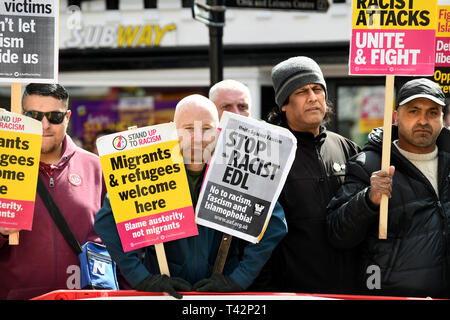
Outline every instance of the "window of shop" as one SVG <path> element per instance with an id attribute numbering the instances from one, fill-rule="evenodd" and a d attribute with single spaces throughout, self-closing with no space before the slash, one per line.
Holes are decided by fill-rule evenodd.
<path id="1" fill-rule="evenodd" d="M 339 133 L 349 138 L 361 146 L 366 143 L 368 134 L 375 128 L 383 126 L 385 89 L 385 85 L 362 86 L 355 85 L 351 86 L 338 86 L 337 93 L 337 105 L 338 103 L 337 113 Z"/>
<path id="2" fill-rule="evenodd" d="M 68 134 L 79 139 L 86 150 L 94 151 L 95 143 L 98 135 L 103 132 L 115 132 L 127 130 L 131 126 L 143 127 L 172 121 L 176 104 L 184 97 L 191 94 L 207 95 L 207 87 L 196 87 L 182 88 L 178 87 L 168 88 L 144 87 L 71 87 L 67 86 L 70 96 L 70 107 L 72 114 Z"/>

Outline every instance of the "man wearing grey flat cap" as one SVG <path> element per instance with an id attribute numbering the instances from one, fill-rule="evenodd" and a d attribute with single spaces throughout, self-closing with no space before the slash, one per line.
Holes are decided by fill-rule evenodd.
<path id="1" fill-rule="evenodd" d="M 269 116 L 268 122 L 288 128 L 297 138 L 297 146 L 296 157 L 278 201 L 283 206 L 288 226 L 288 233 L 275 250 L 260 276 L 254 284 L 255 290 L 265 289 L 275 291 L 309 293 L 347 293 L 352 291 L 352 253 L 332 247 L 328 241 L 326 225 L 326 206 L 343 182 L 346 170 L 345 164 L 348 158 L 359 152 L 359 147 L 348 139 L 327 130 L 324 125 L 324 119 L 329 110 L 327 103 L 327 88 L 321 69 L 315 61 L 307 57 L 300 56 L 291 58 L 280 63 L 272 69 L 272 78 L 277 106 Z"/>
<path id="2" fill-rule="evenodd" d="M 380 170 L 381 161 L 383 128 L 374 129 L 369 135 L 368 141 L 359 155 L 351 159 L 347 164 L 348 172 L 345 183 L 329 205 L 328 226 L 331 242 L 340 248 L 357 249 L 359 258 L 358 274 L 359 288 L 366 294 L 418 297 L 450 298 L 450 249 L 449 245 L 450 221 L 450 131 L 443 126 L 443 108 L 445 104 L 445 96 L 439 85 L 425 78 L 410 80 L 399 89 L 392 130 L 391 165 L 388 173 Z M 383 194 L 389 196 L 387 240 L 378 239 L 379 204 Z"/>

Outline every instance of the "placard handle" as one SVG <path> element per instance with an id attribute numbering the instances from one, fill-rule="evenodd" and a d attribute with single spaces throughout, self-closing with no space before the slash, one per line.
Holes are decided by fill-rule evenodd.
<path id="1" fill-rule="evenodd" d="M 11 83 L 11 112 L 20 114 L 22 106 L 21 105 L 21 101 L 22 87 L 21 83 Z M 16 232 L 9 235 L 9 239 L 8 241 L 9 245 L 18 245 L 19 243 L 19 232 Z"/>
<path id="2" fill-rule="evenodd" d="M 386 79 L 384 115 L 383 130 L 382 153 L 381 170 L 389 172 L 390 163 L 391 145 L 392 119 L 392 109 L 394 97 L 394 75 L 387 75 Z M 388 198 L 386 195 L 382 195 L 380 204 L 379 219 L 379 239 L 387 239 L 388 210 Z"/>
<path id="3" fill-rule="evenodd" d="M 170 276 L 170 274 L 166 257 L 163 243 L 154 244 L 157 257 L 157 259 L 161 275 L 165 275 Z M 132 126 L 127 128 L 129 129 L 127 130 L 132 130 L 137 129 L 137 126 Z"/>
<path id="4" fill-rule="evenodd" d="M 229 249 L 232 240 L 232 236 L 228 234 L 224 233 L 223 234 L 221 242 L 215 262 L 213 269 L 213 275 L 216 274 L 222 274 L 223 270 L 225 264 Z"/>

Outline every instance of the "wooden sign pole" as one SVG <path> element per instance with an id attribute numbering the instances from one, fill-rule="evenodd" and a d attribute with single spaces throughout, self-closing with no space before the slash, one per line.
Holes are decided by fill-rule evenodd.
<path id="1" fill-rule="evenodd" d="M 161 274 L 164 275 L 170 276 L 170 274 L 166 256 L 163 243 L 159 243 L 154 245 L 155 247 L 158 263 L 160 271 Z"/>
<path id="2" fill-rule="evenodd" d="M 160 273 L 164 275 L 170 276 L 170 274 L 166 256 L 163 243 L 154 244 L 157 257 L 158 265 L 159 265 Z M 137 129 L 137 126 L 131 126 L 133 127 L 128 127 L 128 131 L 129 130 Z"/>
<path id="3" fill-rule="evenodd" d="M 213 269 L 213 275 L 218 274 L 222 274 L 223 270 L 226 260 L 231 242 L 232 238 L 232 236 L 228 234 L 224 233 L 222 237 L 221 243 L 218 252 Z"/>
<path id="4" fill-rule="evenodd" d="M 394 96 L 394 75 L 386 75 L 386 85 L 384 113 L 383 133 L 382 150 L 382 158 L 381 169 L 384 171 L 389 172 L 390 163 L 391 143 L 392 121 L 392 108 Z M 380 207 L 379 226 L 379 239 L 387 239 L 388 208 L 388 197 L 384 194 L 381 199 Z"/>
<path id="5" fill-rule="evenodd" d="M 22 88 L 21 83 L 12 83 L 11 86 L 11 112 L 21 114 L 21 108 L 22 108 L 21 104 L 21 100 Z M 19 243 L 19 232 L 16 232 L 9 235 L 9 244 L 12 245 L 18 245 Z"/>

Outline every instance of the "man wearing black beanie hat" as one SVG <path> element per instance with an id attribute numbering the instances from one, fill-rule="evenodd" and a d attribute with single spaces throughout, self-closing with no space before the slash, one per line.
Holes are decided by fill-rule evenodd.
<path id="1" fill-rule="evenodd" d="M 354 266 L 352 253 L 335 249 L 328 240 L 326 225 L 326 206 L 344 181 L 347 159 L 359 152 L 359 147 L 351 141 L 335 133 L 328 131 L 323 125 L 325 117 L 329 110 L 326 102 L 327 89 L 323 74 L 317 63 L 309 57 L 300 56 L 288 59 L 276 65 L 272 70 L 272 78 L 277 106 L 269 116 L 268 122 L 288 128 L 297 137 L 297 149 L 294 163 L 278 200 L 284 209 L 288 226 L 288 233 L 275 250 L 266 266 L 254 286 L 255 290 L 281 291 L 307 293 L 352 293 L 355 273 L 351 270 Z"/>

